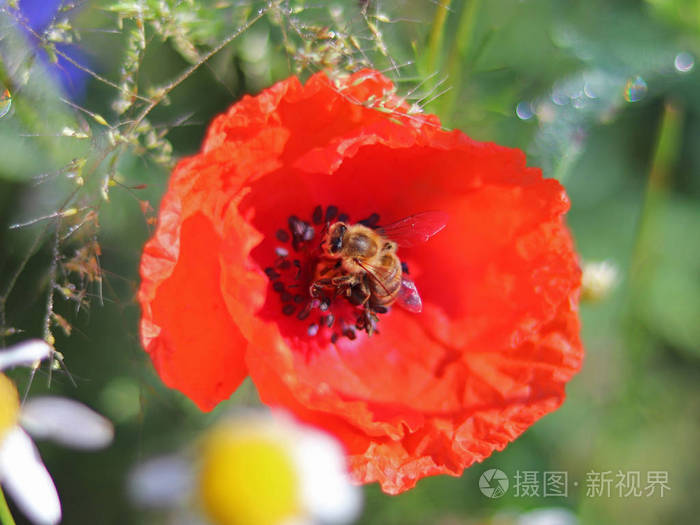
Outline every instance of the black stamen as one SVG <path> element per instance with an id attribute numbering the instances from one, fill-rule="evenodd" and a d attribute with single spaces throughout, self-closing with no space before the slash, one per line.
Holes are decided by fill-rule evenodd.
<path id="1" fill-rule="evenodd" d="M 380 216 L 376 213 L 372 213 L 370 216 L 362 220 L 358 221 L 359 223 L 364 225 L 370 228 L 374 228 L 377 223 L 378 223 Z"/>
<path id="2" fill-rule="evenodd" d="M 328 222 L 332 221 L 337 215 L 338 214 L 338 210 L 337 206 L 333 205 L 331 205 L 327 207 L 325 217 L 325 221 Z"/>
<path id="3" fill-rule="evenodd" d="M 313 223 L 319 225 L 323 220 L 323 211 L 322 207 L 319 205 L 314 208 L 312 215 L 312 219 Z"/>
<path id="4" fill-rule="evenodd" d="M 272 287 L 274 291 L 279 293 L 283 292 L 285 288 L 284 283 L 281 282 L 281 281 L 278 281 L 274 282 Z"/>
<path id="5" fill-rule="evenodd" d="M 402 261 L 401 262 L 402 272 L 408 275 L 409 273 L 409 268 L 406 262 Z"/>
<path id="6" fill-rule="evenodd" d="M 355 340 L 357 336 L 355 331 L 351 326 L 343 330 L 343 335 L 349 339 L 351 340 Z"/>
<path id="7" fill-rule="evenodd" d="M 319 309 L 323 312 L 327 311 L 330 306 L 330 300 L 327 298 L 325 298 L 320 302 Z"/>
<path id="8" fill-rule="evenodd" d="M 293 314 L 295 310 L 295 306 L 292 304 L 286 304 L 282 309 L 283 314 L 289 316 Z"/>
<path id="9" fill-rule="evenodd" d="M 290 231 L 293 238 L 301 237 L 303 230 L 302 221 L 296 216 L 293 215 L 288 218 L 288 227 Z"/>
<path id="10" fill-rule="evenodd" d="M 279 273 L 275 271 L 275 269 L 271 267 L 267 267 L 264 271 L 270 279 L 274 280 L 279 278 L 280 274 Z"/>
<path id="11" fill-rule="evenodd" d="M 292 302 L 293 298 L 293 295 L 290 293 L 286 291 L 283 291 L 281 295 L 281 300 L 286 303 Z"/>
<path id="12" fill-rule="evenodd" d="M 326 326 L 329 328 L 331 328 L 334 322 L 335 318 L 336 317 L 332 314 L 329 314 L 326 318 Z"/>
<path id="13" fill-rule="evenodd" d="M 304 299 L 302 295 L 298 294 L 294 296 L 294 302 L 297 303 L 301 303 L 303 300 Z"/>
<path id="14" fill-rule="evenodd" d="M 311 312 L 311 308 L 310 303 L 308 303 L 305 308 L 300 311 L 297 315 L 297 319 L 300 320 L 304 320 L 308 318 Z"/>
<path id="15" fill-rule="evenodd" d="M 284 270 L 288 269 L 291 267 L 291 263 L 289 260 L 285 259 L 279 263 L 278 268 Z"/>
<path id="16" fill-rule="evenodd" d="M 287 257 L 289 255 L 289 251 L 286 248 L 282 247 L 276 247 L 275 249 L 275 253 L 278 257 L 283 258 Z"/>
<path id="17" fill-rule="evenodd" d="M 313 239 L 315 235 L 315 230 L 312 226 L 307 223 L 303 223 L 304 227 L 305 228 L 303 232 L 302 237 L 304 241 L 309 241 Z"/>
<path id="18" fill-rule="evenodd" d="M 348 222 L 349 220 L 349 215 L 345 213 L 341 213 L 338 217 L 338 222 Z"/>
<path id="19" fill-rule="evenodd" d="M 338 338 L 339 337 L 337 333 L 333 333 L 330 339 L 331 343 L 335 344 L 337 342 Z"/>
<path id="20" fill-rule="evenodd" d="M 282 229 L 278 229 L 276 233 L 276 238 L 281 242 L 288 242 L 289 240 L 289 236 L 288 232 Z"/>
<path id="21" fill-rule="evenodd" d="M 314 323 L 310 325 L 309 326 L 307 330 L 307 335 L 311 337 L 315 336 L 318 334 L 319 330 L 319 325 Z"/>

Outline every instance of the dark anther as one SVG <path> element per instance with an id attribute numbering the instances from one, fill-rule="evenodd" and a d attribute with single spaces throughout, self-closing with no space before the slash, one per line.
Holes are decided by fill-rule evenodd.
<path id="1" fill-rule="evenodd" d="M 275 271 L 275 269 L 271 267 L 267 267 L 264 271 L 270 279 L 274 280 L 280 277 L 279 273 Z"/>
<path id="2" fill-rule="evenodd" d="M 294 302 L 297 303 L 301 303 L 303 300 L 304 299 L 302 295 L 298 294 L 294 296 Z"/>
<path id="3" fill-rule="evenodd" d="M 289 236 L 288 232 L 282 229 L 278 229 L 276 233 L 276 238 L 281 242 L 288 242 L 289 240 Z"/>
<path id="4" fill-rule="evenodd" d="M 356 338 L 356 334 L 355 330 L 351 327 L 347 328 L 343 330 L 343 335 L 349 339 L 351 340 L 355 340 Z"/>
<path id="5" fill-rule="evenodd" d="M 279 263 L 278 268 L 284 270 L 289 269 L 291 266 L 291 262 L 285 259 Z"/>
<path id="6" fill-rule="evenodd" d="M 294 266 L 298 268 L 302 267 L 299 259 L 294 259 L 293 262 Z"/>
<path id="7" fill-rule="evenodd" d="M 332 221 L 337 215 L 338 214 L 338 210 L 337 206 L 331 205 L 327 207 L 325 217 L 325 221 L 328 222 Z"/>
<path id="8" fill-rule="evenodd" d="M 289 251 L 286 248 L 282 247 L 276 247 L 275 249 L 275 253 L 278 257 L 283 258 L 287 257 L 289 255 Z"/>
<path id="9" fill-rule="evenodd" d="M 310 325 L 309 326 L 307 330 L 307 335 L 312 337 L 318 334 L 319 330 L 319 325 L 314 323 Z"/>
<path id="10" fill-rule="evenodd" d="M 297 319 L 300 320 L 304 320 L 308 318 L 311 312 L 311 307 L 309 302 L 297 315 Z"/>
<path id="11" fill-rule="evenodd" d="M 293 295 L 290 293 L 286 291 L 283 291 L 281 295 L 281 300 L 286 303 L 288 303 L 292 301 L 293 299 Z"/>
<path id="12" fill-rule="evenodd" d="M 381 314 L 387 313 L 389 310 L 386 306 L 378 305 L 373 307 L 374 311 L 375 312 Z"/>
<path id="13" fill-rule="evenodd" d="M 322 223 L 323 219 L 323 211 L 322 207 L 319 205 L 314 208 L 312 215 L 312 219 L 313 223 L 318 225 Z"/>
<path id="14" fill-rule="evenodd" d="M 304 228 L 303 223 L 298 217 L 293 215 L 288 218 L 288 226 L 293 238 L 299 238 L 302 236 Z"/>
<path id="15" fill-rule="evenodd" d="M 327 311 L 330 306 L 330 301 L 328 298 L 324 298 L 320 303 L 319 307 L 320 311 L 324 312 Z"/>
<path id="16" fill-rule="evenodd" d="M 372 213 L 370 216 L 362 220 L 358 221 L 359 223 L 364 225 L 370 228 L 374 228 L 377 223 L 378 223 L 380 216 L 376 213 Z"/>
<path id="17" fill-rule="evenodd" d="M 274 291 L 279 293 L 283 292 L 285 288 L 284 283 L 281 282 L 281 281 L 278 281 L 274 282 L 272 287 Z"/>
<path id="18" fill-rule="evenodd" d="M 302 234 L 302 237 L 304 241 L 309 241 L 313 239 L 315 235 L 315 231 L 314 227 L 305 222 L 301 224 L 304 226 L 304 230 Z"/>
<path id="19" fill-rule="evenodd" d="M 341 213 L 338 217 L 338 222 L 348 222 L 349 220 L 349 215 L 345 213 Z"/>
<path id="20" fill-rule="evenodd" d="M 408 275 L 409 273 L 409 268 L 406 262 L 403 261 L 401 262 L 402 272 Z"/>
<path id="21" fill-rule="evenodd" d="M 331 328 L 334 322 L 335 318 L 333 314 L 329 314 L 326 318 L 326 326 L 329 328 Z"/>
<path id="22" fill-rule="evenodd" d="M 292 304 L 286 304 L 282 309 L 283 314 L 289 316 L 293 314 L 295 310 L 295 306 Z"/>
<path id="23" fill-rule="evenodd" d="M 337 342 L 338 338 L 339 337 L 337 333 L 333 333 L 330 339 L 331 343 L 335 344 Z"/>

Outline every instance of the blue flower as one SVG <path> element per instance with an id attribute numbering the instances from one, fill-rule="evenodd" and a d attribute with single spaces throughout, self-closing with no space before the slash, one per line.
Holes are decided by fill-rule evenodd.
<path id="1" fill-rule="evenodd" d="M 56 43 L 55 48 L 60 52 L 56 56 L 57 62 L 51 61 L 48 55 L 40 46 L 37 36 L 43 35 L 50 27 L 57 17 L 70 17 L 72 11 L 59 12 L 63 0 L 19 0 L 18 5 L 19 15 L 24 22 L 22 29 L 29 39 L 41 60 L 45 63 L 49 72 L 66 95 L 73 100 L 81 100 L 84 96 L 89 74 L 85 71 L 77 67 L 61 54 L 67 56 L 74 62 L 88 67 L 89 62 L 87 54 L 74 44 L 66 43 Z"/>

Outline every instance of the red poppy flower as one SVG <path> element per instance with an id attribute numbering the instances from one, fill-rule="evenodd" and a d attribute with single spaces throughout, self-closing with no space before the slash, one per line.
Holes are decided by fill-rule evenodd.
<path id="1" fill-rule="evenodd" d="M 467 466 L 506 446 L 534 422 L 563 403 L 565 384 L 580 367 L 582 356 L 577 313 L 580 273 L 571 237 L 561 218 L 570 205 L 559 182 L 542 178 L 540 170 L 526 167 L 522 151 L 471 140 L 461 132 L 441 130 L 437 117 L 416 113 L 394 94 L 394 86 L 376 71 L 363 71 L 338 81 L 318 73 L 303 86 L 294 76 L 253 97 L 247 96 L 213 121 L 200 153 L 179 162 L 162 203 L 157 231 L 145 247 L 141 267 L 142 342 L 164 382 L 186 394 L 205 411 L 227 398 L 249 374 L 266 404 L 283 407 L 340 438 L 346 446 L 353 475 L 358 482 L 379 482 L 385 492 L 397 493 L 414 486 L 421 477 L 444 473 L 458 476 Z M 387 313 L 377 314 L 376 332 L 370 335 L 354 326 L 363 311 L 344 296 L 313 298 L 310 289 L 327 227 L 340 219 L 351 225 L 367 217 L 371 226 L 384 225 L 431 209 L 447 213 L 448 225 L 427 242 L 397 249 L 424 303 L 419 314 L 394 304 Z"/>

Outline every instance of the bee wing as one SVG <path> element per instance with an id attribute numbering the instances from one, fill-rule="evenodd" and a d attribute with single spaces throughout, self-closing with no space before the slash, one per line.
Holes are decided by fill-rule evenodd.
<path id="1" fill-rule="evenodd" d="M 427 211 L 410 216 L 393 223 L 389 225 L 377 228 L 377 232 L 386 237 L 393 240 L 401 246 L 405 247 L 409 247 L 426 242 L 445 227 L 448 221 L 448 217 L 447 213 L 440 211 Z"/>
<path id="2" fill-rule="evenodd" d="M 402 278 L 402 281 L 397 298 L 398 304 L 407 310 L 413 313 L 420 313 L 422 310 L 422 300 L 417 290 L 415 283 L 407 278 Z"/>
<path id="3" fill-rule="evenodd" d="M 367 274 L 371 278 L 377 282 L 384 290 L 388 294 L 392 293 L 385 287 L 384 282 L 389 274 L 387 269 L 368 264 L 368 263 L 359 261 L 357 258 L 355 261 Z"/>

